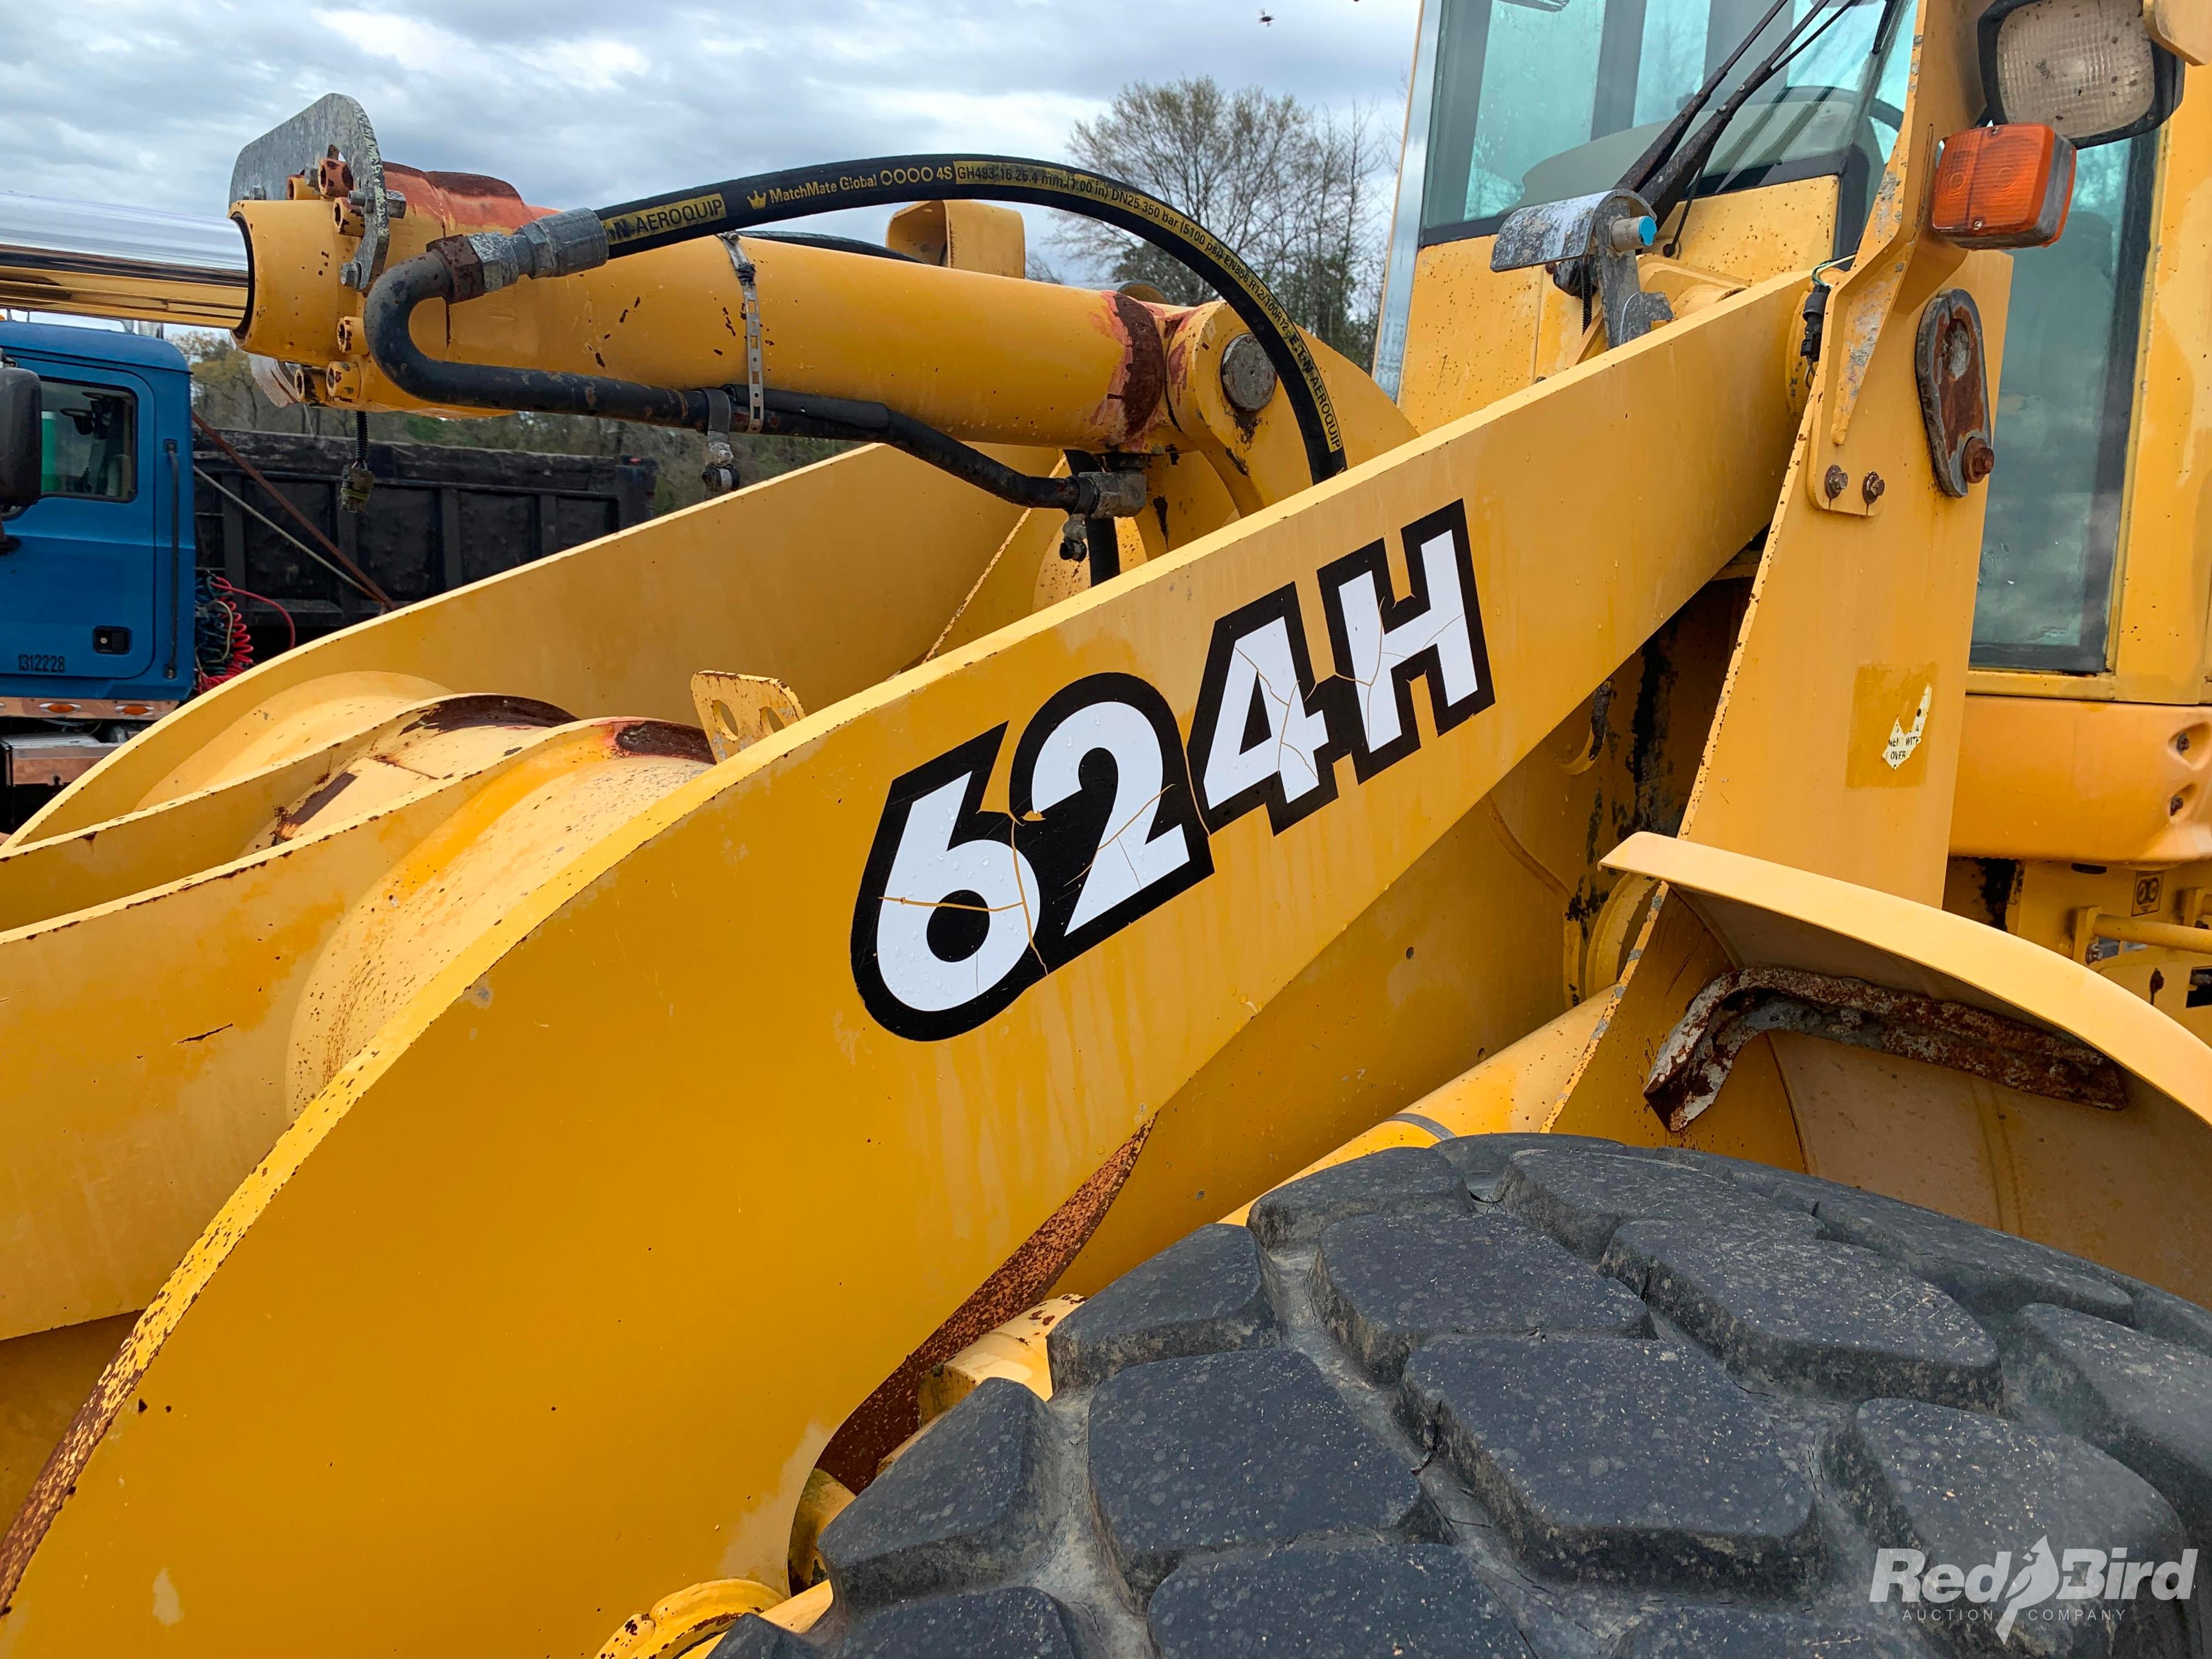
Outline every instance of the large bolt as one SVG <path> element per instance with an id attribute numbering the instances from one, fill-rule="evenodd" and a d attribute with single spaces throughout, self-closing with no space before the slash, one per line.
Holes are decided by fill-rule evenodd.
<path id="1" fill-rule="evenodd" d="M 1648 215 L 1636 217 L 1624 217 L 1614 220 L 1607 226 L 1607 240 L 1610 249 L 1615 253 L 1634 252 L 1652 246 L 1656 240 L 1656 223 L 1653 217 Z"/>
<path id="2" fill-rule="evenodd" d="M 1831 501 L 1838 500 L 1848 484 L 1849 474 L 1838 465 L 1832 465 L 1824 474 L 1823 485 L 1826 498 Z"/>
<path id="3" fill-rule="evenodd" d="M 1886 491 L 1886 483 L 1879 473 L 1869 471 L 1863 478 L 1862 487 L 1863 498 L 1870 507 L 1877 501 Z"/>
<path id="4" fill-rule="evenodd" d="M 1996 459 L 1993 447 L 1985 439 L 1978 434 L 1968 439 L 1962 458 L 1962 468 L 1965 477 L 1969 483 L 1978 483 L 1987 478 L 1993 471 Z"/>
<path id="5" fill-rule="evenodd" d="M 1257 338 L 1247 332 L 1231 340 L 1223 350 L 1218 368 L 1223 393 L 1233 408 L 1247 415 L 1257 414 L 1271 400 L 1278 386 L 1278 373 Z"/>

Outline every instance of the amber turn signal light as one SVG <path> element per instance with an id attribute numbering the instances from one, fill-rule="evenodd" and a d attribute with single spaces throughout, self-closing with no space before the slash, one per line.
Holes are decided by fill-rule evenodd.
<path id="1" fill-rule="evenodd" d="M 2048 125 L 2019 124 L 1972 128 L 1948 138 L 1936 171 L 1931 212 L 1931 228 L 1956 245 L 1972 248 L 2009 248 L 2047 246 L 2059 239 L 2068 215 L 2075 169 L 2075 145 Z"/>

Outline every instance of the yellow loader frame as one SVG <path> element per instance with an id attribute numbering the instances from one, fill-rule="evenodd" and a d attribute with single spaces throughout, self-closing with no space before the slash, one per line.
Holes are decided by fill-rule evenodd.
<path id="1" fill-rule="evenodd" d="M 2166 1015 L 2063 954 L 1942 909 L 1969 713 L 1966 653 L 1982 503 L 1936 489 L 1913 386 L 1913 322 L 1939 291 L 1971 293 L 2000 361 L 2009 261 L 1943 245 L 1923 225 L 1938 140 L 1972 120 L 1977 82 L 1949 9 L 1922 0 L 1907 123 L 1827 327 L 1853 347 L 1799 366 L 1805 263 L 1677 278 L 1677 320 L 1421 430 L 1316 344 L 1354 466 L 1310 489 L 1282 401 L 1245 420 L 1220 399 L 1221 311 L 1154 317 L 1166 386 L 1133 426 L 1127 366 L 1151 349 L 1121 307 L 981 272 L 887 266 L 848 278 L 883 304 L 1019 319 L 1036 383 L 971 390 L 909 342 L 895 391 L 1034 473 L 1084 442 L 1142 441 L 1156 511 L 1123 527 L 1124 574 L 1093 589 L 1056 567 L 1057 514 L 1018 512 L 889 450 L 863 450 L 318 641 L 193 702 L 64 792 L 0 856 L 0 1112 L 12 1152 L 4 1221 L 22 1269 L 0 1287 L 8 1466 L 27 1495 L 0 1549 L 0 1651 L 590 1653 L 626 1615 L 687 1584 L 741 1578 L 781 1594 L 793 1516 L 817 1463 L 868 1468 L 910 1424 L 920 1371 L 1055 1288 L 1082 1291 L 1331 1151 L 1522 1126 L 1692 1145 L 1832 1176 L 2027 1233 L 2200 1299 L 2212 1294 L 2212 1051 Z M 1699 993 L 1723 974 L 1764 967 L 1843 978 L 2087 1044 L 2118 1091 L 2101 1107 L 2027 1091 L 1951 1066 L 1779 1034 L 1747 1047 L 1710 1106 L 1672 1134 L 1646 1103 L 1646 1079 Z M 1729 582 L 1750 580 L 1707 721 L 1683 723 L 1692 789 L 1679 840 L 1641 836 L 1560 861 L 1547 836 L 1595 783 L 1592 695 Z M 264 312 L 345 217 L 307 199 L 251 210 Z M 377 397 L 337 315 L 283 337 L 325 354 L 332 400 Z M 509 356 L 580 308 L 553 282 L 503 295 Z M 713 243 L 637 258 L 671 296 L 736 283 Z M 696 329 L 605 329 L 602 353 L 675 378 Z M 1887 479 L 1880 511 L 1842 510 L 1808 482 L 1832 465 Z M 1852 757 L 1917 708 L 1924 736 L 1876 785 Z M 1587 893 L 1610 950 L 1560 951 L 1559 920 Z M 876 340 L 818 329 L 813 364 L 848 353 L 858 390 Z"/>

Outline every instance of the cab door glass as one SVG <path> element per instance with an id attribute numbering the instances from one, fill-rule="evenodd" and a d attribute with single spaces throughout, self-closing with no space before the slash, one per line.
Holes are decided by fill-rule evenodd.
<path id="1" fill-rule="evenodd" d="M 2107 666 L 2111 614 L 2134 393 L 2144 273 L 2148 262 L 2155 133 L 2080 152 L 2072 208 L 2057 244 L 2015 252 L 1994 433 L 1999 464 L 1989 483 L 1971 662 L 1978 666 L 2079 673 L 2101 673 Z"/>
<path id="2" fill-rule="evenodd" d="M 137 493 L 137 399 L 127 391 L 47 379 L 42 384 L 42 491 L 44 495 L 128 501 Z"/>

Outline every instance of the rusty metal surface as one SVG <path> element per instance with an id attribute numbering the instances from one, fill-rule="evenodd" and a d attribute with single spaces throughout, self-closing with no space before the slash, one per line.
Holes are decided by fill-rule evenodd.
<path id="1" fill-rule="evenodd" d="M 416 713 L 391 732 L 356 750 L 297 799 L 280 809 L 246 850 L 257 851 L 355 820 L 431 784 L 483 768 L 515 753 L 530 734 L 569 723 L 574 717 L 551 703 L 524 697 L 478 694 L 441 699 Z"/>
<path id="2" fill-rule="evenodd" d="M 1116 446 L 1140 443 L 1163 410 L 1168 382 L 1168 357 L 1161 331 L 1173 315 L 1173 307 L 1152 307 L 1119 291 L 1106 296 L 1113 310 L 1109 325 L 1126 347 L 1122 362 L 1114 369 L 1108 392 L 1095 415 L 1103 435 Z"/>
<path id="3" fill-rule="evenodd" d="M 1079 1188 L 851 1413 L 818 1458 L 818 1466 L 857 1493 L 873 1479 L 883 1459 L 918 1427 L 920 1389 L 926 1374 L 996 1327 L 1037 1304 L 1091 1237 L 1131 1171 L 1155 1121 L 1152 1119 L 1127 1140 Z"/>
<path id="4" fill-rule="evenodd" d="M 1714 1102 L 1741 1050 L 1764 1031 L 1790 1031 L 1964 1072 L 2025 1092 L 2116 1111 L 2127 1104 L 2120 1069 L 2097 1050 L 2057 1033 L 1962 1004 L 1903 993 L 1856 980 L 1770 965 L 1738 970 L 1716 977 L 1699 993 L 1662 1045 L 1644 1085 L 1645 1098 L 1671 1133 L 1679 1133 Z"/>
<path id="5" fill-rule="evenodd" d="M 1961 497 L 1990 474 L 1995 465 L 1984 340 L 1978 308 L 1970 292 L 1951 288 L 1934 296 L 1923 309 L 1916 337 L 1916 376 L 1936 484 L 1948 496 Z"/>

